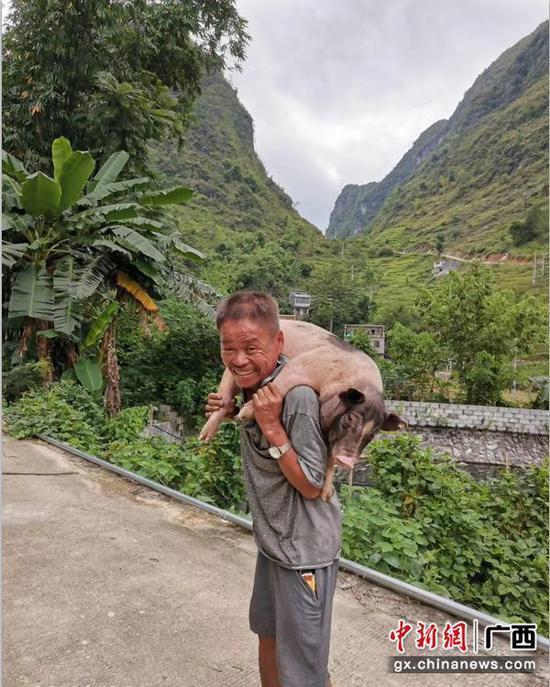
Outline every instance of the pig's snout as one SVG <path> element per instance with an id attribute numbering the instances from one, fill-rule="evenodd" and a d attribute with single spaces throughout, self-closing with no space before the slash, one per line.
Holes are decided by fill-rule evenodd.
<path id="1" fill-rule="evenodd" d="M 352 469 L 357 462 L 357 458 L 347 455 L 343 454 L 339 454 L 335 456 L 335 463 L 340 466 L 346 469 Z"/>

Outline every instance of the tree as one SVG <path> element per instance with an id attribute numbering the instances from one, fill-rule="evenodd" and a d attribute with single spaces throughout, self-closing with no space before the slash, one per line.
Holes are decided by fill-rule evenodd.
<path id="1" fill-rule="evenodd" d="M 352 280 L 351 266 L 341 262 L 327 264 L 319 264 L 315 266 L 308 288 L 313 298 L 313 304 L 311 319 L 314 323 L 329 329 L 331 323 L 334 331 L 341 332 L 345 323 L 367 323 L 373 314 L 374 307 L 369 294 L 369 287 L 372 282 L 372 272 L 366 267 L 354 274 Z"/>
<path id="2" fill-rule="evenodd" d="M 121 391 L 124 405 L 159 404 L 168 404 L 176 408 L 179 413 L 189 418 L 196 412 L 202 414 L 204 400 L 208 392 L 216 387 L 223 371 L 223 365 L 220 358 L 219 339 L 214 322 L 181 299 L 170 296 L 159 302 L 161 316 L 168 326 L 165 331 L 152 330 L 150 336 L 144 338 L 137 308 L 129 306 L 120 315 L 120 332 L 117 340 L 118 356 L 121 373 Z M 210 379 L 212 389 L 204 388 Z"/>
<path id="3" fill-rule="evenodd" d="M 438 337 L 426 332 L 416 332 L 397 322 L 388 333 L 388 354 L 395 365 L 402 384 L 402 393 L 408 400 L 419 400 L 426 399 L 433 391 L 436 372 L 448 356 Z"/>
<path id="4" fill-rule="evenodd" d="M 424 290 L 417 300 L 417 309 L 422 315 L 424 329 L 430 332 L 441 345 L 448 350 L 463 387 L 466 403 L 484 403 L 487 398 L 496 399 L 506 380 L 503 376 L 504 362 L 512 358 L 516 350 L 526 353 L 545 342 L 545 318 L 544 310 L 531 295 L 517 300 L 511 291 L 497 292 L 493 272 L 475 262 L 470 272 L 464 273 L 452 272 L 432 290 Z M 488 366 L 486 375 L 482 375 L 484 366 Z"/>
<path id="5" fill-rule="evenodd" d="M 289 293 L 300 276 L 301 263 L 294 255 L 290 254 L 281 247 L 269 242 L 269 244 L 251 248 L 247 255 L 240 252 L 237 264 L 234 265 L 230 282 L 230 291 L 238 289 L 252 289 L 269 292 L 277 299 L 280 305 L 287 305 Z"/>
<path id="6" fill-rule="evenodd" d="M 391 360 L 385 358 L 376 351 L 371 344 L 369 337 L 363 331 L 354 331 L 347 339 L 348 342 L 373 359 L 378 367 L 382 378 L 384 391 L 384 397 L 388 399 L 400 399 L 402 395 L 402 391 L 404 383 L 403 375 L 397 364 Z"/>
<path id="7" fill-rule="evenodd" d="M 80 0 L 68 3 L 63 0 L 13 0 L 3 40 L 3 141 L 5 149 L 32 167 L 47 168 L 50 141 L 62 135 L 71 140 L 76 147 L 89 150 L 102 162 L 116 150 L 124 149 L 130 154 L 133 171 L 146 169 L 148 140 L 174 137 L 181 143 L 192 105 L 199 93 L 201 76 L 210 71 L 222 69 L 230 57 L 241 62 L 248 39 L 245 20 L 238 15 L 234 0 L 155 0 Z"/>
<path id="8" fill-rule="evenodd" d="M 23 358 L 32 335 L 36 335 L 36 351 L 39 359 L 50 360 L 50 341 L 57 339 L 66 352 L 66 366 L 75 368 L 80 381 L 92 389 L 101 388 L 101 375 L 92 362 L 78 359 L 81 353 L 100 347 L 107 381 L 106 404 L 112 415 L 120 408 L 115 330 L 118 305 L 125 295 L 138 303 L 144 315 L 149 314 L 161 326 L 157 306 L 151 295 L 164 287 L 177 288 L 191 278 L 179 272 L 182 265 L 175 256 L 174 250 L 184 259 L 201 259 L 201 253 L 180 241 L 178 233 L 167 230 L 163 210 L 164 205 L 186 202 L 193 192 L 182 187 L 154 191 L 148 178 L 117 180 L 129 156 L 125 151 L 114 152 L 92 179 L 95 162 L 89 152 L 73 151 L 68 139 L 58 138 L 52 144 L 53 179 L 41 171 L 29 175 L 22 163 L 9 154 L 3 153 L 3 182 L 4 234 L 2 258 L 6 268 L 4 283 L 8 299 L 7 320 L 19 340 L 19 356 Z M 95 309 L 97 317 L 90 323 L 90 314 Z"/>
<path id="9" fill-rule="evenodd" d="M 549 215 L 548 204 L 545 204 L 532 207 L 528 213 L 524 222 L 514 221 L 509 228 L 509 232 L 513 240 L 515 247 L 536 239 L 545 240 L 548 229 Z"/>

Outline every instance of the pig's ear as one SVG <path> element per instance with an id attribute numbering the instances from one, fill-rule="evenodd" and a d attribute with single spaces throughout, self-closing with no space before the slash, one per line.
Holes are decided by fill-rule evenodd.
<path id="1" fill-rule="evenodd" d="M 365 398 L 364 394 L 360 391 L 354 388 L 350 388 L 340 393 L 339 396 L 343 403 L 347 406 L 353 405 L 357 405 L 364 402 Z"/>
<path id="2" fill-rule="evenodd" d="M 401 429 L 406 429 L 408 426 L 408 422 L 400 417 L 394 413 L 390 412 L 386 412 L 383 424 L 381 429 L 387 431 L 395 431 Z"/>

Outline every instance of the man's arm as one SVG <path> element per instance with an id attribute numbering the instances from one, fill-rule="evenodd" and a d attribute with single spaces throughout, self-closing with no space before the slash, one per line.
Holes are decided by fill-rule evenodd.
<path id="1" fill-rule="evenodd" d="M 257 390 L 253 398 L 255 418 L 264 436 L 271 445 L 280 446 L 291 441 L 281 420 L 281 414 L 283 402 L 283 398 L 274 386 L 269 384 Z M 318 497 L 322 489 L 314 486 L 306 476 L 299 461 L 296 451 L 292 446 L 278 461 L 281 470 L 290 483 L 297 489 L 304 498 L 313 499 Z"/>

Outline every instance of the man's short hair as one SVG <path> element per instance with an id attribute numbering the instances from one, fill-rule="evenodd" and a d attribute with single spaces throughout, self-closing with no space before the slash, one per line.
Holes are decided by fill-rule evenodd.
<path id="1" fill-rule="evenodd" d="M 277 302 L 271 295 L 262 292 L 247 290 L 242 290 L 234 293 L 223 300 L 217 308 L 216 319 L 216 325 L 219 330 L 224 322 L 228 320 L 238 320 L 247 319 L 259 322 L 268 327 L 273 334 L 277 334 L 280 329 L 279 318 L 279 310 Z"/>

